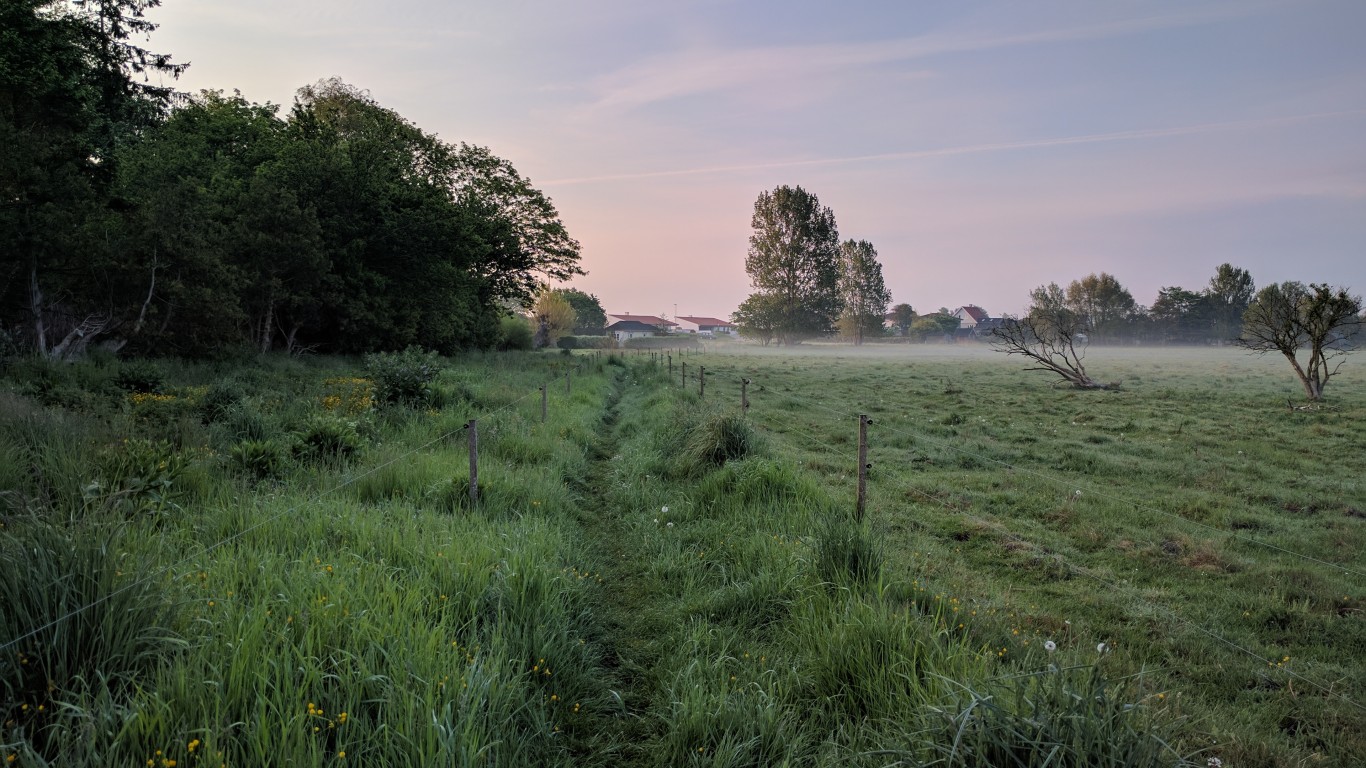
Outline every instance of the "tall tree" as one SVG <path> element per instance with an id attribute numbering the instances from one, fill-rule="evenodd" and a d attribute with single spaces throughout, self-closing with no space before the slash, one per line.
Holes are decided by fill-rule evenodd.
<path id="1" fill-rule="evenodd" d="M 1078 318 L 1085 327 L 1088 334 L 1101 338 L 1113 338 L 1121 331 L 1123 324 L 1131 318 L 1136 307 L 1133 297 L 1113 275 L 1103 272 L 1098 275 L 1094 273 L 1069 284 L 1066 293 L 1067 306 Z"/>
<path id="2" fill-rule="evenodd" d="M 917 316 L 915 311 L 911 305 L 904 303 L 899 303 L 892 307 L 893 322 L 902 336 L 906 336 Z"/>
<path id="3" fill-rule="evenodd" d="M 597 297 L 577 289 L 570 288 L 558 291 L 574 310 L 576 319 L 573 330 L 576 335 L 603 335 L 607 324 L 605 311 Z"/>
<path id="4" fill-rule="evenodd" d="M 564 281 L 585 273 L 579 264 L 580 244 L 570 236 L 551 200 L 537 189 L 506 160 L 496 156 L 487 148 L 463 143 L 451 147 L 443 169 L 447 181 L 456 197 L 476 197 L 512 228 L 518 248 L 499 261 L 482 265 L 483 277 L 497 298 L 525 303 L 530 302 L 541 279 Z"/>
<path id="5" fill-rule="evenodd" d="M 1255 284 L 1250 274 L 1245 270 L 1234 267 L 1227 262 L 1217 268 L 1216 273 L 1211 279 L 1206 293 L 1212 316 L 1215 338 L 1222 342 L 1239 337 L 1241 329 L 1241 319 L 1250 304 L 1255 292 Z"/>
<path id="6" fill-rule="evenodd" d="M 537 296 L 532 308 L 532 318 L 535 329 L 534 346 L 538 348 L 554 345 L 559 337 L 571 332 L 575 324 L 575 310 L 560 291 L 543 287 Z"/>
<path id="7" fill-rule="evenodd" d="M 1311 402 L 1320 400 L 1328 380 L 1338 373 L 1346 355 L 1357 347 L 1362 323 L 1359 314 L 1362 308 L 1362 297 L 1351 295 L 1346 288 L 1333 288 L 1325 284 L 1305 285 L 1297 281 L 1266 285 L 1257 294 L 1242 318 L 1242 333 L 1235 343 L 1255 353 L 1279 352 L 1287 359 Z M 1297 353 L 1307 347 L 1310 356 L 1302 364 Z"/>
<path id="8" fill-rule="evenodd" d="M 865 334 L 879 334 L 883 327 L 887 306 L 891 299 L 890 292 L 886 289 L 880 263 L 873 245 L 866 241 L 847 240 L 840 247 L 840 271 L 838 287 L 842 305 L 840 324 L 845 336 L 852 338 L 855 345 L 862 345 Z"/>
<path id="9" fill-rule="evenodd" d="M 768 346 L 775 336 L 782 321 L 783 307 L 781 298 L 775 295 L 755 293 L 748 297 L 731 316 L 731 320 L 736 326 L 737 330 L 741 336 L 757 340 L 764 346 Z"/>
<path id="10" fill-rule="evenodd" d="M 104 278 L 119 266 L 112 263 L 102 224 L 117 214 L 108 208 L 108 187 L 117 166 L 115 151 L 119 139 L 147 126 L 162 113 L 173 91 L 136 82 L 135 77 L 153 73 L 175 76 L 184 68 L 163 55 L 149 53 L 128 41 L 155 28 L 143 14 L 157 3 L 144 0 L 84 0 L 70 4 L 53 0 L 8 0 L 0 5 L 0 167 L 0 316 L 6 324 L 23 325 L 36 352 L 54 356 L 71 354 L 118 323 L 116 314 L 129 297 L 113 295 Z"/>
<path id="11" fill-rule="evenodd" d="M 833 210 L 822 206 L 817 197 L 801 188 L 784 186 L 760 193 L 755 203 L 746 269 L 756 293 L 775 298 L 779 319 L 773 330 L 775 336 L 785 344 L 794 344 L 804 338 L 830 332 L 841 308 L 839 292 L 839 238 Z"/>

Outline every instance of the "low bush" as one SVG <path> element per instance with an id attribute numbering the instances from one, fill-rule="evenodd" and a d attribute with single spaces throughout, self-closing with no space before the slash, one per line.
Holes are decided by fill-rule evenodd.
<path id="1" fill-rule="evenodd" d="M 246 395 L 245 387 L 238 381 L 230 378 L 216 381 L 210 385 L 198 403 L 199 412 L 204 423 L 213 423 L 224 420 L 233 408 L 245 399 Z"/>
<path id="2" fill-rule="evenodd" d="M 290 450 L 280 441 L 271 439 L 257 440 L 248 439 L 240 442 L 231 448 L 230 453 L 231 460 L 237 468 L 259 479 L 266 479 L 281 476 L 288 465 Z"/>
<path id="3" fill-rule="evenodd" d="M 534 333 L 530 324 L 525 318 L 518 316 L 503 317 L 500 323 L 500 336 L 497 347 L 502 351 L 516 350 L 521 351 L 528 351 L 533 348 L 534 340 Z"/>
<path id="4" fill-rule="evenodd" d="M 610 336 L 569 335 L 561 337 L 557 342 L 557 346 L 562 349 L 611 349 L 613 340 Z"/>
<path id="5" fill-rule="evenodd" d="M 122 389 L 129 392 L 144 393 L 160 393 L 165 385 L 166 374 L 159 365 L 149 361 L 135 360 L 121 363 L 114 378 L 115 383 Z"/>
<path id="6" fill-rule="evenodd" d="M 432 383 L 441 371 L 440 359 L 435 352 L 425 352 L 417 347 L 410 347 L 401 352 L 365 355 L 364 364 L 374 383 L 375 398 L 382 403 L 418 406 L 427 404 L 432 395 Z"/>
<path id="7" fill-rule="evenodd" d="M 309 420 L 300 432 L 295 448 L 302 456 L 321 458 L 349 458 L 358 452 L 364 443 L 355 421 L 348 421 L 334 416 L 320 415 Z"/>
<path id="8" fill-rule="evenodd" d="M 185 455 L 166 442 L 143 439 L 126 439 L 103 447 L 97 455 L 98 467 L 97 476 L 82 489 L 88 512 L 111 512 L 127 517 L 142 514 L 160 514 L 177 508 L 176 502 L 186 491 L 180 482 L 188 465 Z"/>

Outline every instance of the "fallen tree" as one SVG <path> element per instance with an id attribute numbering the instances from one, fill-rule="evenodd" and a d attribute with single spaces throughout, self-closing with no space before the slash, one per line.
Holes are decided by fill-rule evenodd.
<path id="1" fill-rule="evenodd" d="M 1120 382 L 1103 383 L 1093 379 L 1087 372 L 1083 361 L 1089 340 L 1086 318 L 1066 306 L 1062 289 L 1055 284 L 1036 288 L 1031 294 L 1032 303 L 1027 314 L 1021 318 L 1006 316 L 1001 325 L 991 331 L 993 349 L 1011 355 L 1021 355 L 1035 364 L 1025 369 L 1050 372 L 1060 377 L 1060 384 L 1082 389 L 1119 389 Z"/>

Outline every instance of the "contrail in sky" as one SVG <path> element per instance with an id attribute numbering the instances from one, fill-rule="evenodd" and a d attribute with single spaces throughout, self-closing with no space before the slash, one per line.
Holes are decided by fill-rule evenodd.
<path id="1" fill-rule="evenodd" d="M 1153 129 L 1144 129 L 1012 142 L 994 143 L 843 157 L 777 161 L 772 162 L 615 174 L 558 179 L 539 182 L 540 186 L 569 185 L 628 180 L 691 176 L 784 168 L 835 165 L 871 161 L 905 160 L 1039 148 L 1180 136 L 1224 131 L 1303 121 L 1349 116 L 1366 115 L 1366 109 L 1341 111 Z"/>

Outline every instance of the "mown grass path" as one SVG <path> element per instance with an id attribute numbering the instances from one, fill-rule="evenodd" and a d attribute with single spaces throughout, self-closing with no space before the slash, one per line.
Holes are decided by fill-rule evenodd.
<path id="1" fill-rule="evenodd" d="M 632 380 L 619 369 L 604 405 L 597 437 L 589 452 L 590 465 L 583 483 L 581 507 L 584 542 L 588 548 L 588 561 L 595 563 L 602 580 L 595 609 L 600 620 L 602 661 L 611 681 L 611 692 L 621 706 L 586 729 L 593 734 L 574 751 L 613 765 L 632 765 L 648 763 L 646 745 L 652 734 L 652 706 L 655 699 L 650 662 L 667 633 L 658 613 L 648 607 L 657 600 L 640 550 L 630 544 L 630 534 L 612 491 L 612 461 L 619 456 L 620 439 L 617 434 L 623 390 Z"/>

